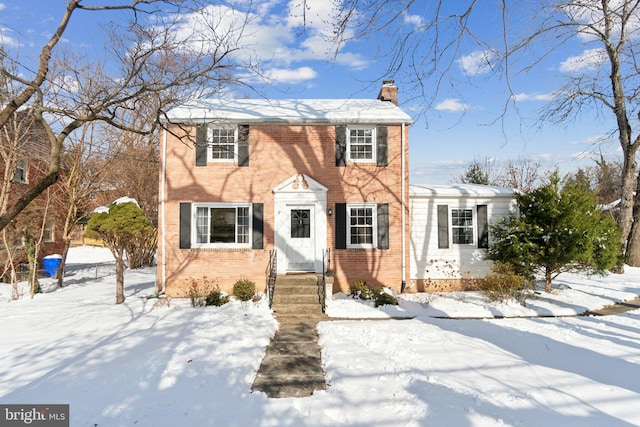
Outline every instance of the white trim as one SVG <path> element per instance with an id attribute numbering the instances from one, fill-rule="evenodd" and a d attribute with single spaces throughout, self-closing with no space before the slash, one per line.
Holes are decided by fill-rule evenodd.
<path id="1" fill-rule="evenodd" d="M 166 205 L 166 200 L 165 196 L 166 186 L 166 169 L 167 147 L 167 131 L 165 128 L 162 133 L 162 150 L 161 173 L 161 178 L 159 196 L 161 207 L 160 209 L 162 237 L 161 244 L 162 249 L 161 266 L 161 292 L 164 292 L 166 288 L 166 211 L 165 213 Z"/>
<path id="2" fill-rule="evenodd" d="M 406 285 L 406 217 L 407 213 L 406 204 L 406 180 L 405 173 L 406 175 L 405 156 L 405 124 L 403 121 L 401 128 L 401 224 L 402 228 L 401 233 L 401 245 L 402 243 L 401 251 L 402 255 L 401 266 L 402 279 L 401 288 Z"/>
<path id="3" fill-rule="evenodd" d="M 377 242 L 378 227 L 377 222 L 377 203 L 346 203 L 346 234 L 347 232 L 346 240 L 348 249 L 359 248 L 377 248 Z M 371 209 L 372 225 L 371 223 L 372 231 L 372 243 L 362 244 L 351 244 L 351 209 L 358 209 L 360 208 Z"/>
<path id="4" fill-rule="evenodd" d="M 314 246 L 315 258 L 314 269 L 315 273 L 321 273 L 323 268 L 323 254 L 327 246 L 327 188 L 306 174 L 296 174 L 273 188 L 274 198 L 274 244 L 277 251 L 277 274 L 284 274 L 288 273 L 287 244 L 287 235 L 283 231 L 288 220 L 288 209 L 292 206 L 309 206 L 314 208 Z"/>
<path id="5" fill-rule="evenodd" d="M 193 202 L 191 212 L 191 248 L 244 248 L 252 249 L 253 225 L 252 213 L 253 214 L 252 204 L 247 202 L 238 203 L 222 202 L 207 202 L 203 203 L 199 202 Z M 198 208 L 212 208 L 217 209 L 232 208 L 236 208 L 235 235 L 236 240 L 238 235 L 237 226 L 237 208 L 248 208 L 248 229 L 247 242 L 243 243 L 197 243 L 197 212 Z"/>
<path id="6" fill-rule="evenodd" d="M 377 163 L 377 129 L 375 125 L 348 125 L 346 135 L 346 147 L 347 161 L 358 163 Z M 371 130 L 371 143 L 372 153 L 371 158 L 363 159 L 355 159 L 351 157 L 351 130 Z"/>

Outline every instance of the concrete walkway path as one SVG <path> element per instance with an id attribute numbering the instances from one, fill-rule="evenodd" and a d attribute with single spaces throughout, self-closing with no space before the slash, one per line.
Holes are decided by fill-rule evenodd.
<path id="1" fill-rule="evenodd" d="M 323 318 L 306 318 L 294 319 L 290 318 L 283 322 L 269 345 L 253 384 L 252 391 L 263 391 L 269 398 L 303 397 L 312 395 L 314 391 L 327 389 L 325 374 L 322 366 L 320 349 L 318 345 L 318 335 L 316 327 L 319 320 L 327 320 Z"/>

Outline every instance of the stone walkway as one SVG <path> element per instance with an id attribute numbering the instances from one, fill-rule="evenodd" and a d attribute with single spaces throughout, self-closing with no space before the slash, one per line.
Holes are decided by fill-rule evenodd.
<path id="1" fill-rule="evenodd" d="M 321 360 L 321 353 L 318 344 L 318 334 L 316 328 L 317 322 L 328 318 L 288 319 L 283 322 L 269 345 L 253 384 L 252 391 L 261 391 L 271 398 L 300 397 L 311 396 L 315 390 L 325 390 L 327 386 Z"/>

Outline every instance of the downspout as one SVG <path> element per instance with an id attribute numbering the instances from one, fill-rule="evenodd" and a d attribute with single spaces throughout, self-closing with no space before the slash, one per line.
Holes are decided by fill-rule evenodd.
<path id="1" fill-rule="evenodd" d="M 161 173 L 161 179 L 159 192 L 161 207 L 160 211 L 161 217 L 161 233 L 162 237 L 161 242 L 161 293 L 165 293 L 166 283 L 166 225 L 165 202 L 166 180 L 166 163 L 167 141 L 167 130 L 162 130 L 162 150 Z"/>
<path id="2" fill-rule="evenodd" d="M 405 148 L 406 141 L 405 140 L 405 124 L 403 121 L 401 129 L 401 172 L 402 176 L 401 183 L 401 196 L 402 222 L 401 220 L 402 228 L 401 234 L 402 244 L 402 256 L 401 267 L 402 273 L 401 292 L 404 291 L 406 284 L 406 212 L 406 201 L 405 197 L 406 187 L 405 169 L 406 171 L 405 159 L 406 155 Z"/>

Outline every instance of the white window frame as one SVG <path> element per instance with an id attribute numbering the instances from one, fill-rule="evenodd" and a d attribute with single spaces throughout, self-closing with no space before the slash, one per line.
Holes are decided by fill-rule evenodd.
<path id="1" fill-rule="evenodd" d="M 377 204 L 373 203 L 351 203 L 346 205 L 346 220 L 347 222 L 346 227 L 347 237 L 346 235 L 347 248 L 377 248 L 377 236 L 378 232 L 377 223 Z M 351 224 L 352 214 L 352 209 L 362 209 L 360 208 L 371 209 L 372 215 L 372 243 L 357 243 L 355 244 L 351 243 L 351 230 L 354 226 Z"/>
<path id="2" fill-rule="evenodd" d="M 238 157 L 238 127 L 229 125 L 211 125 L 207 127 L 207 158 L 209 162 L 219 162 L 223 163 L 228 162 L 235 162 Z M 232 158 L 213 158 L 213 147 L 218 144 L 213 143 L 213 135 L 214 131 L 220 131 L 218 130 L 233 131 L 233 136 L 234 140 L 233 145 L 233 154 Z M 224 144 L 227 145 L 232 145 L 230 144 Z"/>
<path id="3" fill-rule="evenodd" d="M 192 203 L 191 234 L 192 247 L 197 248 L 252 248 L 252 229 L 253 231 L 252 216 L 253 216 L 251 203 Z M 217 243 L 198 243 L 198 208 L 204 208 L 209 209 L 209 214 L 211 208 L 218 209 L 235 208 L 236 210 L 235 238 L 236 242 L 230 243 L 225 243 L 221 242 Z M 247 230 L 247 241 L 243 243 L 239 243 L 237 242 L 239 234 L 239 226 L 237 218 L 237 208 L 246 208 L 248 217 Z M 210 235 L 210 229 L 206 233 Z M 209 221 L 206 226 L 209 227 Z"/>
<path id="4" fill-rule="evenodd" d="M 477 214 L 475 209 L 471 207 L 457 207 L 451 208 L 451 206 L 449 210 L 450 226 L 450 236 L 451 244 L 454 245 L 466 246 L 475 245 L 477 240 L 476 231 L 476 220 Z M 453 215 L 455 211 L 471 211 L 471 224 L 467 226 L 454 226 Z M 455 242 L 454 237 L 454 228 L 471 228 L 472 236 L 472 241 L 468 243 L 461 243 Z"/>
<path id="5" fill-rule="evenodd" d="M 376 126 L 372 125 L 348 125 L 347 128 L 347 146 L 346 148 L 348 161 L 354 162 L 365 163 L 376 163 L 377 139 Z M 359 131 L 358 130 L 371 130 L 371 147 L 372 151 L 371 158 L 364 159 L 358 158 L 353 158 L 351 154 L 352 141 L 351 130 Z"/>
<path id="6" fill-rule="evenodd" d="M 23 183 L 27 183 L 28 177 L 28 164 L 26 159 L 17 159 L 16 161 L 14 177 L 14 181 L 17 182 Z M 18 171 L 22 171 L 21 176 L 20 178 L 17 178 L 18 174 Z"/>
<path id="7" fill-rule="evenodd" d="M 47 223 L 44 230 L 43 237 L 45 242 L 55 242 L 55 224 L 51 223 Z"/>

